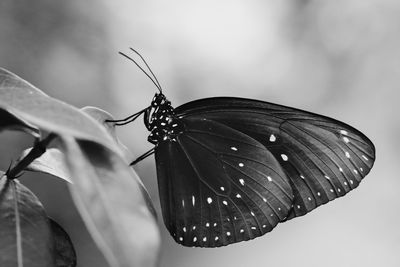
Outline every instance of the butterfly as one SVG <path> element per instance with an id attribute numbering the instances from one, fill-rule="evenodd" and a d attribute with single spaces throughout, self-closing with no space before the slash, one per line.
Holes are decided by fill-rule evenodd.
<path id="1" fill-rule="evenodd" d="M 163 219 L 166 227 L 176 242 L 184 246 L 197 247 L 218 247 L 253 239 L 269 232 L 279 223 L 304 215 L 321 205 L 343 196 L 356 187 L 372 168 L 375 158 L 375 149 L 373 143 L 360 131 L 340 121 L 321 115 L 290 107 L 257 100 L 232 97 L 216 97 L 196 100 L 174 108 L 165 96 L 157 79 L 141 55 L 132 49 L 144 61 L 152 76 L 145 72 L 134 60 L 122 53 L 136 64 L 153 82 L 159 90 L 152 100 L 150 106 L 124 119 L 112 121 L 118 125 L 125 125 L 144 113 L 144 124 L 150 132 L 148 141 L 155 146 L 130 164 L 133 165 L 154 153 L 157 169 L 158 186 Z"/>

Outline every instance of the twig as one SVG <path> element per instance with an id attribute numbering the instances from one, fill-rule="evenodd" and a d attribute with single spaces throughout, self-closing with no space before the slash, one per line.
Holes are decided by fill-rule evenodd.
<path id="1" fill-rule="evenodd" d="M 33 161 L 37 158 L 41 156 L 46 151 L 47 147 L 52 140 L 56 137 L 56 135 L 51 133 L 44 139 L 35 143 L 33 147 L 26 156 L 19 161 L 15 166 L 9 169 L 6 173 L 7 178 L 9 179 L 13 179 L 18 178 L 20 173 Z"/>

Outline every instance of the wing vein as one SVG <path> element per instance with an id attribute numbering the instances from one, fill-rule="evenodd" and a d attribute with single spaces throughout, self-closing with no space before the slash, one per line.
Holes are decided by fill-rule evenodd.
<path id="1" fill-rule="evenodd" d="M 260 145 L 261 146 L 257 146 L 253 144 L 245 142 L 242 140 L 240 140 L 236 139 L 221 135 L 216 134 L 211 132 L 205 131 L 196 130 L 190 129 L 192 130 L 187 130 L 188 133 L 196 133 L 201 134 L 208 135 L 221 138 L 225 140 L 231 140 L 235 142 L 243 144 L 254 147 L 260 148 L 264 148 L 264 146 Z"/>
<path id="2" fill-rule="evenodd" d="M 343 160 L 331 147 L 321 140 L 303 129 L 291 123 L 289 124 L 293 126 L 293 127 L 313 138 L 326 147 L 348 168 L 351 173 L 351 170 L 347 164 Z M 339 178 L 328 164 L 319 157 L 309 146 L 298 140 L 287 131 L 286 132 L 283 128 L 282 130 L 284 131 L 293 138 L 294 141 L 297 141 L 302 144 L 317 157 L 320 161 L 324 163 L 324 164 L 335 176 Z M 337 168 L 339 169 L 340 165 L 331 157 L 328 154 L 328 157 Z M 340 173 L 348 183 L 347 177 L 341 172 Z M 343 151 L 342 147 L 338 146 L 338 147 Z M 324 173 L 322 170 L 320 172 Z M 352 173 L 353 177 L 355 176 Z"/>
<path id="3" fill-rule="evenodd" d="M 242 171 L 236 167 L 236 166 L 224 161 L 227 165 L 233 168 L 237 171 L 241 173 L 243 175 L 247 177 L 262 187 L 267 191 L 273 195 L 282 205 L 286 207 L 284 203 L 284 201 L 279 198 L 270 190 L 258 181 L 256 180 L 252 177 Z M 286 193 L 279 185 L 274 182 L 275 185 L 290 199 L 291 199 L 291 196 Z M 259 172 L 258 171 L 252 168 L 251 169 L 253 170 L 257 172 Z M 248 168 L 250 168 L 249 166 Z"/>

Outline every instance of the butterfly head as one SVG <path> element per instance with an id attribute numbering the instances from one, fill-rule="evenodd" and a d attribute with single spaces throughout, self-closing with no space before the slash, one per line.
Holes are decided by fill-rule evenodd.
<path id="1" fill-rule="evenodd" d="M 160 93 L 156 93 L 153 98 L 151 103 L 151 107 L 154 108 L 160 107 L 161 106 L 170 105 L 171 103 L 165 96 L 164 94 Z"/>

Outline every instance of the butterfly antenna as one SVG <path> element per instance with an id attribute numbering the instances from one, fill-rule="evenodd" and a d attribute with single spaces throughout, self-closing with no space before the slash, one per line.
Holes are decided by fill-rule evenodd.
<path id="1" fill-rule="evenodd" d="M 140 53 L 131 47 L 130 48 L 131 52 L 132 51 L 139 56 L 146 66 L 147 68 L 150 72 L 154 78 L 158 85 L 158 87 L 161 93 L 162 93 L 162 89 L 160 84 L 157 78 L 149 66 L 146 61 Z"/>
<path id="2" fill-rule="evenodd" d="M 162 91 L 160 86 L 157 80 L 157 84 L 155 81 L 139 64 L 132 58 L 125 54 L 121 52 L 118 53 L 131 61 L 146 75 L 153 83 L 162 94 Z M 150 69 L 151 74 L 154 76 L 154 74 L 153 74 Z M 148 67 L 146 63 L 145 63 L 147 67 Z M 140 57 L 143 59 L 141 56 Z"/>

